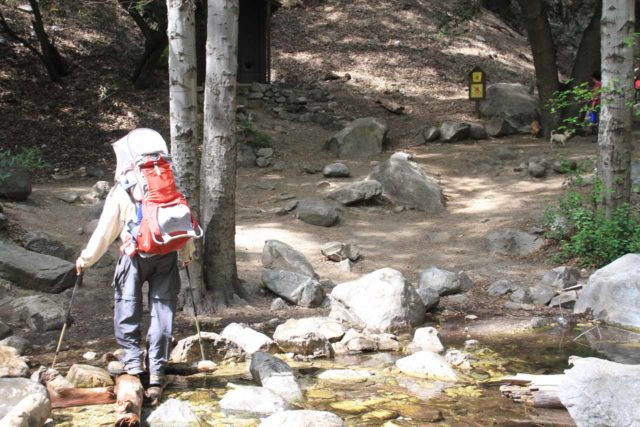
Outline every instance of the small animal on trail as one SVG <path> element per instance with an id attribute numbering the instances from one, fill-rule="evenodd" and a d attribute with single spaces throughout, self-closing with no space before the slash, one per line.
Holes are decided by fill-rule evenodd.
<path id="1" fill-rule="evenodd" d="M 562 132 L 558 132 L 554 130 L 555 131 L 551 131 L 550 144 L 555 146 L 560 145 L 565 145 L 566 143 L 573 135 L 572 133 L 568 131 Z"/>
<path id="2" fill-rule="evenodd" d="M 542 127 L 539 121 L 535 119 L 531 122 L 531 134 L 534 138 L 538 138 L 543 135 L 542 134 Z"/>

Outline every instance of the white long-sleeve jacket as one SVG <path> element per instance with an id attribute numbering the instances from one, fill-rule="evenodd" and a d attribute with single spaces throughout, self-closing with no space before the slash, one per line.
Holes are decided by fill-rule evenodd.
<path id="1" fill-rule="evenodd" d="M 116 184 L 107 196 L 97 227 L 93 233 L 86 247 L 81 253 L 78 259 L 79 264 L 83 269 L 91 266 L 97 262 L 104 254 L 119 235 L 123 242 L 128 234 L 127 225 L 130 221 L 136 221 L 136 208 L 134 202 L 124 188 L 120 185 Z M 190 261 L 195 251 L 195 246 L 192 240 L 190 240 L 179 252 L 180 259 L 187 262 Z"/>

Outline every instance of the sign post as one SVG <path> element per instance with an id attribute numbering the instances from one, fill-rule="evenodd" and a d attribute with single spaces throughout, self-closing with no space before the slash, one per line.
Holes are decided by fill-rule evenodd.
<path id="1" fill-rule="evenodd" d="M 469 99 L 476 102 L 476 106 L 475 107 L 477 116 L 480 117 L 479 106 L 479 101 L 484 100 L 486 91 L 486 74 L 480 67 L 476 66 L 472 70 L 469 75 Z"/>

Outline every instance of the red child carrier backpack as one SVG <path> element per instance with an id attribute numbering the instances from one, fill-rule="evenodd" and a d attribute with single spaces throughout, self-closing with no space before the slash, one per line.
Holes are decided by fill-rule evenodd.
<path id="1" fill-rule="evenodd" d="M 136 221 L 128 224 L 129 235 L 121 249 L 130 256 L 139 253 L 143 255 L 164 255 L 180 249 L 186 245 L 191 238 L 201 238 L 203 233 L 185 198 L 178 189 L 174 175 L 172 161 L 165 148 L 151 152 L 133 152 L 129 145 L 129 166 L 119 172 L 118 180 L 129 193 L 136 205 Z M 145 142 L 155 140 L 145 146 L 144 142 L 136 144 L 137 149 L 156 149 L 156 145 L 167 147 L 161 136 L 151 129 L 138 129 L 131 132 L 123 144 L 130 145 L 128 140 L 132 135 L 145 138 Z M 114 145 L 117 154 L 120 147 Z M 137 187 L 138 191 L 132 191 Z"/>

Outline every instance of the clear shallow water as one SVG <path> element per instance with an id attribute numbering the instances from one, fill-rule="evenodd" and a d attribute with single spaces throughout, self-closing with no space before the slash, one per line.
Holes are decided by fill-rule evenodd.
<path id="1" fill-rule="evenodd" d="M 566 411 L 528 408 L 502 397 L 494 380 L 504 375 L 511 375 L 521 372 L 540 374 L 560 373 L 568 368 L 567 361 L 570 355 L 585 357 L 594 356 L 626 363 L 640 363 L 640 335 L 611 328 L 600 328 L 573 340 L 592 326 L 572 329 L 550 328 L 535 332 L 519 327 L 518 321 L 513 319 L 495 321 L 480 321 L 473 323 L 450 323 L 441 325 L 442 340 L 446 347 L 462 349 L 464 341 L 470 337 L 481 342 L 477 349 L 470 351 L 469 370 L 461 370 L 461 379 L 454 385 L 411 377 L 401 374 L 393 365 L 403 354 L 383 353 L 339 356 L 334 359 L 305 362 L 288 361 L 297 371 L 306 399 L 300 408 L 326 410 L 339 414 L 351 426 L 504 426 L 573 425 Z M 176 377 L 165 393 L 165 398 L 177 398 L 188 402 L 209 426 L 257 426 L 260 420 L 221 413 L 218 402 L 227 390 L 226 383 L 251 384 L 245 362 L 234 366 L 222 366 L 213 374 L 184 377 Z M 106 405 L 53 411 L 57 426 L 105 426 L 113 424 L 114 416 L 112 405 Z M 320 381 L 316 376 L 324 370 L 342 368 L 367 370 L 373 375 L 365 381 Z"/>

